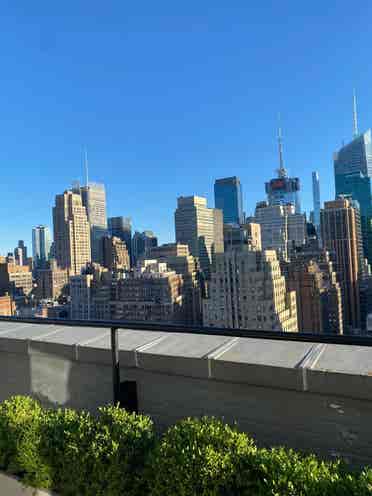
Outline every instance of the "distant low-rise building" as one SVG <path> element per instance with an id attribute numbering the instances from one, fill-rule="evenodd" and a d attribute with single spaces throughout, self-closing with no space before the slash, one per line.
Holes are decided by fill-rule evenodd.
<path id="1" fill-rule="evenodd" d="M 133 321 L 142 321 L 171 323 L 184 322 L 185 318 L 182 297 L 182 277 L 174 271 L 169 270 L 166 263 L 153 260 L 143 260 L 140 266 L 133 272 L 117 282 L 116 293 L 115 299 L 112 303 L 112 315 L 114 319 Z"/>
<path id="2" fill-rule="evenodd" d="M 49 264 L 49 268 L 39 269 L 37 270 L 36 281 L 37 282 L 36 295 L 39 300 L 46 299 L 55 300 L 59 298 L 62 294 L 67 292 L 68 280 L 68 273 L 66 269 L 62 269 L 58 267 L 56 261 L 52 260 Z"/>
<path id="3" fill-rule="evenodd" d="M 3 316 L 13 316 L 15 312 L 15 307 L 14 302 L 10 296 L 8 295 L 3 295 L 5 296 L 0 296 L 0 315 Z"/>
<path id="4" fill-rule="evenodd" d="M 20 266 L 13 262 L 11 263 L 4 263 L 0 264 L 0 295 L 7 293 L 14 298 L 29 296 L 33 288 L 32 272 L 28 266 Z"/>

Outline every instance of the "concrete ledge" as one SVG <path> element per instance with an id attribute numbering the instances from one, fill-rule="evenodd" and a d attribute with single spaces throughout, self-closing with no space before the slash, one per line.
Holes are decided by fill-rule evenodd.
<path id="1" fill-rule="evenodd" d="M 185 334 L 170 334 L 166 338 L 137 350 L 137 363 L 139 368 L 171 374 L 182 375 L 192 377 L 210 378 L 208 355 L 229 342 L 232 338 L 226 337 Z"/>

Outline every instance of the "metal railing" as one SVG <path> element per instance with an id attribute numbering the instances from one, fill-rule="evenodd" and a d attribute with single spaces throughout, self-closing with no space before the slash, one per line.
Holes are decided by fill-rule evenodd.
<path id="1" fill-rule="evenodd" d="M 111 333 L 112 372 L 113 386 L 113 399 L 115 404 L 119 403 L 120 383 L 120 368 L 118 334 L 118 330 L 142 330 L 158 332 L 196 334 L 215 336 L 238 337 L 286 341 L 307 342 L 333 344 L 372 347 L 372 337 L 360 335 L 338 335 L 307 333 L 254 330 L 232 329 L 196 326 L 189 326 L 167 323 L 118 321 L 114 320 L 74 320 L 62 319 L 8 317 L 0 316 L 0 322 L 7 322 L 29 324 L 54 325 L 73 327 L 82 327 L 110 329 Z"/>

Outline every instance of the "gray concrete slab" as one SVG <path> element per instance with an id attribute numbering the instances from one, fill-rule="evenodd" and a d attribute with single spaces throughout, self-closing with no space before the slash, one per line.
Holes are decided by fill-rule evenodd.
<path id="1" fill-rule="evenodd" d="M 211 336 L 191 334 L 176 334 L 169 334 L 166 339 L 160 340 L 152 345 L 137 351 L 137 359 L 138 367 L 148 370 L 159 371 L 164 373 L 206 378 L 209 378 L 209 370 L 208 355 L 229 342 L 233 338 L 221 336 Z"/>
<path id="2" fill-rule="evenodd" d="M 261 339 L 240 338 L 219 355 L 212 357 L 210 361 L 211 378 L 218 380 L 237 382 L 288 389 L 302 390 L 303 386 L 301 365 L 302 361 L 313 345 L 312 343 L 289 342 Z"/>
<path id="3" fill-rule="evenodd" d="M 119 358 L 122 365 L 128 367 L 133 367 L 137 366 L 136 354 L 136 350 L 146 345 L 157 342 L 160 338 L 166 338 L 169 334 L 160 332 L 133 330 L 119 330 L 118 334 L 119 338 Z M 78 345 L 78 360 L 85 362 L 93 362 L 111 364 L 112 359 L 111 354 L 111 333 L 109 329 L 101 338 Z"/>
<path id="4" fill-rule="evenodd" d="M 372 348 L 356 346 L 352 346 L 328 344 L 324 347 L 323 352 L 318 358 L 311 368 L 306 371 L 307 379 L 307 384 L 309 391 L 325 394 L 336 394 L 356 398 L 372 400 Z"/>

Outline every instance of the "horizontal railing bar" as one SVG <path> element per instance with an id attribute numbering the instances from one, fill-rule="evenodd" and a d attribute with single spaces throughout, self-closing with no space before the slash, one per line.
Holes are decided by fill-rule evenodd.
<path id="1" fill-rule="evenodd" d="M 35 318 L 12 317 L 0 316 L 0 322 L 13 322 L 29 324 L 54 325 L 77 327 L 102 328 L 110 329 L 114 328 L 126 330 L 142 330 L 158 332 L 199 334 L 215 336 L 238 337 L 303 342 L 308 342 L 351 345 L 364 346 L 372 347 L 372 337 L 364 336 L 316 334 L 312 333 L 281 332 L 277 331 L 252 330 L 219 328 L 196 326 L 190 326 L 174 324 L 149 322 L 108 320 L 75 320 L 63 319 Z"/>

